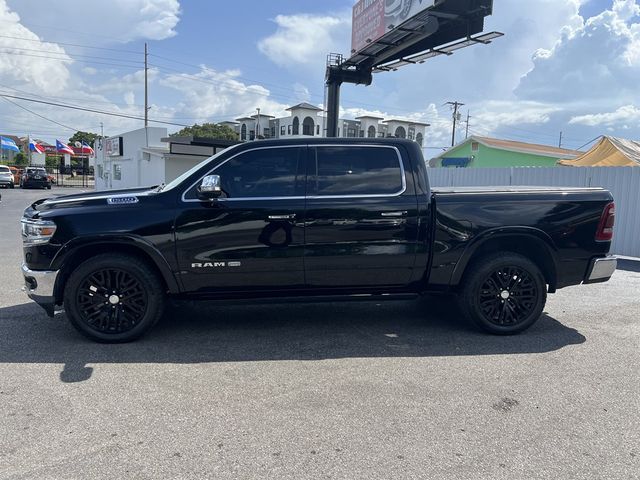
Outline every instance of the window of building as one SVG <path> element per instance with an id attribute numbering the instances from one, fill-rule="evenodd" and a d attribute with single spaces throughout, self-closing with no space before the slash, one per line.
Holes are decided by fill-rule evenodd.
<path id="1" fill-rule="evenodd" d="M 416 142 L 421 146 L 423 146 L 423 139 L 424 141 L 423 135 L 422 133 L 418 133 L 416 137 Z"/>
<path id="2" fill-rule="evenodd" d="M 119 164 L 113 164 L 113 179 L 116 180 L 121 180 L 122 178 L 122 174 L 121 165 Z"/>
<path id="3" fill-rule="evenodd" d="M 299 196 L 304 195 L 304 187 L 303 148 L 278 148 L 276 149 L 258 149 L 241 154 L 220 166 L 213 172 L 221 177 L 221 185 L 226 198 L 247 198 L 266 197 Z"/>
<path id="4" fill-rule="evenodd" d="M 102 164 L 98 164 L 97 167 L 97 177 L 99 178 L 103 178 L 104 176 L 104 168 Z"/>
<path id="5" fill-rule="evenodd" d="M 395 137 L 398 138 L 404 139 L 407 137 L 405 128 L 400 126 L 400 127 L 397 128 L 395 132 Z"/>
<path id="6" fill-rule="evenodd" d="M 294 117 L 293 122 L 293 135 L 299 135 L 300 129 L 300 123 L 298 117 Z"/>
<path id="7" fill-rule="evenodd" d="M 408 132 L 408 139 L 410 140 L 414 140 L 415 136 L 415 128 L 413 127 L 409 127 Z"/>
<path id="8" fill-rule="evenodd" d="M 354 128 L 348 128 L 347 133 L 347 137 L 350 138 L 356 138 L 356 129 Z"/>
<path id="9" fill-rule="evenodd" d="M 315 183 L 311 188 L 318 196 L 369 195 L 391 195 L 399 193 L 402 189 L 403 185 L 402 171 L 399 157 L 394 149 L 388 148 L 364 147 L 317 147 L 316 152 L 316 163 L 317 175 L 311 181 Z"/>
<path id="10" fill-rule="evenodd" d="M 376 130 L 375 126 L 372 125 L 368 127 L 367 133 L 367 137 L 370 138 L 375 138 L 376 136 Z"/>
<path id="11" fill-rule="evenodd" d="M 479 150 L 479 142 L 472 142 L 471 147 L 472 152 L 478 152 Z"/>
<path id="12" fill-rule="evenodd" d="M 364 138 L 365 134 L 365 131 L 364 130 L 360 130 L 359 132 L 359 136 L 360 138 Z"/>
<path id="13" fill-rule="evenodd" d="M 265 138 L 269 138 L 271 135 L 271 129 L 269 128 L 264 128 L 263 130 L 263 134 Z M 275 135 L 276 134 L 272 135 L 275 136 Z"/>
<path id="14" fill-rule="evenodd" d="M 281 126 L 280 131 L 280 135 L 282 136 L 286 135 L 286 128 L 285 126 Z"/>
<path id="15" fill-rule="evenodd" d="M 320 135 L 320 125 L 317 125 L 316 128 L 316 134 L 319 135 Z"/>
<path id="16" fill-rule="evenodd" d="M 241 140 L 244 141 L 247 139 L 247 128 L 246 124 L 242 124 L 241 129 Z"/>
<path id="17" fill-rule="evenodd" d="M 292 133 L 292 125 L 288 125 L 288 134 L 291 135 Z"/>
<path id="18" fill-rule="evenodd" d="M 255 140 L 255 132 L 254 130 L 250 130 L 249 135 L 249 139 L 251 140 Z"/>
<path id="19" fill-rule="evenodd" d="M 310 117 L 306 117 L 303 121 L 303 135 L 312 136 L 314 135 L 315 125 L 315 124 L 314 120 Z"/>

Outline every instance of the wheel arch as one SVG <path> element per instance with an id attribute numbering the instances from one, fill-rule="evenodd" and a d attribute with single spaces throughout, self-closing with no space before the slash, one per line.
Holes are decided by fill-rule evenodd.
<path id="1" fill-rule="evenodd" d="M 517 229 L 496 229 L 486 232 L 467 247 L 457 264 L 452 275 L 451 285 L 457 286 L 461 283 L 468 268 L 475 260 L 494 253 L 503 252 L 513 252 L 524 256 L 535 263 L 541 270 L 549 287 L 549 293 L 555 293 L 557 286 L 557 251 L 551 238 L 543 231 L 532 228 L 519 228 Z"/>
<path id="2" fill-rule="evenodd" d="M 54 259 L 52 263 L 53 269 L 59 270 L 58 276 L 54 290 L 54 296 L 56 304 L 61 304 L 64 287 L 71 273 L 83 262 L 97 255 L 107 253 L 132 255 L 145 261 L 157 274 L 169 293 L 180 293 L 180 287 L 169 264 L 161 253 L 152 245 L 142 239 L 130 237 L 119 237 L 106 237 L 87 239 L 76 239 L 65 246 Z"/>

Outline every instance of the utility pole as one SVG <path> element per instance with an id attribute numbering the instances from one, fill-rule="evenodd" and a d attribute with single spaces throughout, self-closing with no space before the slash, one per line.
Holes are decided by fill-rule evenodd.
<path id="1" fill-rule="evenodd" d="M 144 48 L 144 81 L 145 85 L 144 86 L 144 110 L 145 108 L 144 117 L 144 124 L 145 128 L 148 127 L 148 113 L 149 109 L 148 104 L 148 46 L 145 41 Z"/>
<path id="2" fill-rule="evenodd" d="M 562 148 L 563 134 L 562 130 L 560 133 L 559 142 L 559 148 Z"/>
<path id="3" fill-rule="evenodd" d="M 453 125 L 452 138 L 452 142 L 451 147 L 455 146 L 456 127 L 458 119 L 459 119 L 459 115 L 458 111 L 460 107 L 464 106 L 465 104 L 464 104 L 457 101 L 453 102 L 448 102 L 445 104 L 450 105 L 453 107 Z"/>
<path id="4" fill-rule="evenodd" d="M 469 133 L 469 125 L 471 116 L 470 115 L 470 111 L 468 111 L 466 123 L 466 128 L 465 139 L 468 139 Z"/>

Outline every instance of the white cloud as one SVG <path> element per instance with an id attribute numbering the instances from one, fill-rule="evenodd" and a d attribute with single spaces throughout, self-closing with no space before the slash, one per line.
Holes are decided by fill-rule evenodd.
<path id="1" fill-rule="evenodd" d="M 591 126 L 591 127 L 598 126 L 620 126 L 624 129 L 629 129 L 629 123 L 636 123 L 640 122 L 640 109 L 632 105 L 628 105 L 619 108 L 613 112 L 581 115 L 571 118 L 569 124 L 577 124 Z"/>
<path id="2" fill-rule="evenodd" d="M 182 118 L 188 117 L 201 122 L 204 120 L 219 121 L 224 118 L 237 117 L 249 114 L 254 114 L 259 107 L 263 113 L 279 116 L 286 115 L 285 109 L 289 106 L 275 101 L 271 99 L 269 90 L 258 84 L 246 84 L 237 79 L 240 71 L 229 71 L 221 72 L 202 66 L 201 71 L 194 75 L 180 74 L 168 75 L 160 80 L 161 85 L 171 88 L 180 93 L 183 99 L 178 105 L 176 114 Z"/>
<path id="3" fill-rule="evenodd" d="M 349 44 L 351 17 L 348 13 L 337 15 L 316 15 L 308 14 L 286 15 L 278 15 L 274 20 L 277 26 L 276 32 L 258 42 L 258 49 L 277 65 L 288 67 L 293 67 L 301 65 L 316 66 L 325 63 L 326 55 L 332 52 L 340 52 L 345 50 L 345 46 Z"/>
<path id="4" fill-rule="evenodd" d="M 43 92 L 48 93 L 56 93 L 65 89 L 70 75 L 68 68 L 71 60 L 66 54 L 64 49 L 56 44 L 41 41 L 38 36 L 21 24 L 19 15 L 11 11 L 4 0 L 0 0 L 0 25 L 2 25 L 2 36 L 0 40 L 0 48 L 2 52 L 0 56 L 0 79 L 3 84 L 25 84 L 32 85 Z"/>
<path id="5" fill-rule="evenodd" d="M 57 37 L 64 36 L 66 27 L 75 31 L 85 29 L 87 34 L 91 35 L 91 44 L 109 41 L 127 42 L 137 39 L 162 40 L 176 35 L 176 27 L 180 19 L 180 4 L 178 0 L 116 0 L 106 1 L 68 0 L 56 0 L 54 4 L 44 6 L 42 0 L 7 0 L 13 9 L 34 25 L 61 25 Z M 53 13 L 60 22 L 51 22 Z"/>
<path id="6" fill-rule="evenodd" d="M 610 104 L 612 101 L 619 104 L 623 101 L 633 101 L 638 98 L 637 80 L 640 76 L 640 23 L 634 23 L 634 17 L 640 14 L 640 9 L 635 0 L 614 0 L 613 7 L 589 19 L 577 28 L 564 30 L 559 40 L 551 49 L 537 51 L 533 58 L 534 66 L 522 79 L 515 93 L 521 98 L 532 100 L 562 103 L 588 103 L 594 100 Z"/>

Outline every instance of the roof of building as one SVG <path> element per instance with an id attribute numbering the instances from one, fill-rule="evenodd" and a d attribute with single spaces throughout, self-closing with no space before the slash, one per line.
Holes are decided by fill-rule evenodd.
<path id="1" fill-rule="evenodd" d="M 276 118 L 275 116 L 271 115 L 263 114 L 261 113 L 260 115 L 256 114 L 251 116 L 252 119 L 257 119 L 259 115 L 259 117 Z"/>
<path id="2" fill-rule="evenodd" d="M 285 110 L 290 111 L 296 109 L 305 109 L 318 111 L 322 111 L 322 109 L 318 107 L 306 102 L 303 102 L 288 108 Z"/>
<path id="3" fill-rule="evenodd" d="M 354 118 L 357 120 L 364 119 L 371 119 L 380 120 L 384 120 L 384 117 L 375 116 L 371 115 L 364 115 L 360 116 Z"/>
<path id="4" fill-rule="evenodd" d="M 392 119 L 384 120 L 383 123 L 389 123 L 393 122 L 410 124 L 411 125 L 417 125 L 430 126 L 430 124 L 429 123 L 425 123 L 412 120 L 403 119 L 399 119 L 395 118 L 397 119 Z"/>
<path id="5" fill-rule="evenodd" d="M 243 117 L 235 119 L 237 120 L 235 121 L 239 122 L 248 121 L 254 120 L 254 118 L 250 117 Z"/>
<path id="6" fill-rule="evenodd" d="M 621 138 L 607 136 L 603 136 L 600 141 L 591 150 L 572 160 L 562 160 L 558 162 L 560 165 L 569 166 L 632 166 L 636 167 L 640 166 L 640 142 Z"/>
<path id="7" fill-rule="evenodd" d="M 497 139 L 487 137 L 471 136 L 445 152 L 436 157 L 435 160 L 440 159 L 458 148 L 471 142 L 477 142 L 487 147 L 496 149 L 542 156 L 563 159 L 573 159 L 582 154 L 584 152 L 566 149 L 545 145 L 535 144 L 517 141 Z"/>

